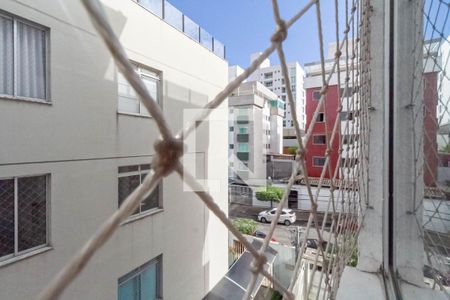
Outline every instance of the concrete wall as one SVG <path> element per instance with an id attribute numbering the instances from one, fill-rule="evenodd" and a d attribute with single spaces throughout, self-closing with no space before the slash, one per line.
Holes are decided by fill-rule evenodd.
<path id="1" fill-rule="evenodd" d="M 110 55 L 95 31 L 79 1 L 26 0 L 19 2 L 7 0 L 1 2 L 0 9 L 40 24 L 49 28 L 50 72 L 51 104 L 46 104 L 0 99 L 0 177 L 49 173 L 51 177 L 50 196 L 50 250 L 9 264 L 6 260 L 0 263 L 0 299 L 33 299 L 106 218 L 117 209 L 117 166 L 150 162 L 154 153 L 152 146 L 159 133 L 152 118 L 117 114 L 117 72 Z M 61 299 L 117 299 L 117 278 L 161 254 L 163 258 L 163 299 L 200 299 L 223 276 L 227 267 L 227 230 L 205 207 L 192 192 L 184 191 L 182 181 L 176 175 L 170 175 L 163 182 L 163 210 L 139 220 L 122 225 L 114 236 L 94 257 L 83 272 L 67 290 Z M 183 124 L 184 108 L 197 108 L 211 100 L 227 83 L 227 63 L 132 1 L 104 0 L 103 4 L 108 18 L 131 60 L 162 72 L 162 107 L 172 129 L 179 130 Z M 211 191 L 218 205 L 227 213 L 227 141 L 221 137 L 227 132 L 227 122 L 208 123 L 200 129 L 196 152 L 187 154 L 197 160 L 197 174 L 201 177 L 215 180 Z M 225 109 L 223 119 L 227 118 Z"/>

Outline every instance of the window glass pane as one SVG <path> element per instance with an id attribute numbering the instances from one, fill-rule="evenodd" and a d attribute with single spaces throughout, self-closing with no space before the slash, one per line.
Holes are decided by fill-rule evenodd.
<path id="1" fill-rule="evenodd" d="M 159 184 L 155 189 L 147 198 L 142 201 L 141 206 L 141 212 L 144 211 L 154 208 L 158 208 L 159 206 Z M 141 182 L 142 182 L 147 174 L 142 174 L 141 177 Z"/>
<path id="2" fill-rule="evenodd" d="M 0 180 L 0 257 L 10 254 L 14 253 L 14 179 L 9 179 L 5 180 Z"/>
<path id="3" fill-rule="evenodd" d="M 139 292 L 138 285 L 138 277 L 134 277 L 120 284 L 118 290 L 118 300 L 140 300 L 139 297 L 138 290 Z"/>
<path id="4" fill-rule="evenodd" d="M 0 94 L 9 95 L 13 95 L 13 21 L 4 17 L 0 16 Z"/>
<path id="5" fill-rule="evenodd" d="M 158 94 L 158 83 L 159 81 L 147 76 L 143 75 L 141 77 L 149 93 L 152 97 L 152 98 L 156 100 L 157 103 L 159 103 Z M 140 113 L 142 114 L 149 115 L 148 111 L 147 110 L 143 104 L 141 102 Z"/>
<path id="6" fill-rule="evenodd" d="M 133 172 L 137 172 L 139 169 L 139 165 L 133 165 L 131 166 L 121 166 L 118 168 L 118 172 L 121 173 Z"/>
<path id="7" fill-rule="evenodd" d="M 248 144 L 244 143 L 240 143 L 239 145 L 238 143 L 238 151 L 241 152 L 248 152 Z"/>
<path id="8" fill-rule="evenodd" d="M 139 113 L 139 101 L 134 90 L 121 73 L 118 73 L 118 94 L 119 98 L 118 105 L 118 111 L 125 112 L 135 113 Z"/>
<path id="9" fill-rule="evenodd" d="M 152 167 L 151 166 L 150 164 L 144 164 L 140 166 L 140 169 L 143 170 L 148 170 Z"/>
<path id="10" fill-rule="evenodd" d="M 18 250 L 21 251 L 41 245 L 46 244 L 46 207 L 47 189 L 46 185 L 47 179 L 45 175 L 41 176 L 18 178 Z"/>
<path id="11" fill-rule="evenodd" d="M 159 17 L 162 18 L 162 1 L 164 0 L 139 0 L 138 2 L 144 7 Z"/>
<path id="12" fill-rule="evenodd" d="M 178 29 L 178 30 L 182 31 L 182 21 L 183 23 L 182 16 L 182 12 L 180 11 L 175 7 L 167 1 L 166 0 L 164 6 L 165 10 L 164 15 L 164 19 L 171 25 Z"/>
<path id="13" fill-rule="evenodd" d="M 149 265 L 147 269 L 140 274 L 141 284 L 141 299 L 144 300 L 152 300 L 156 299 L 158 295 L 157 292 L 157 264 L 155 263 L 150 265 Z"/>
<path id="14" fill-rule="evenodd" d="M 46 99 L 46 50 L 45 31 L 29 25 L 17 21 L 17 47 L 16 51 L 17 61 L 17 95 L 25 97 L 41 99 Z"/>
<path id="15" fill-rule="evenodd" d="M 118 180 L 118 184 L 119 184 L 118 188 L 119 200 L 119 207 L 121 204 L 126 198 L 129 194 L 134 191 L 134 189 L 138 187 L 140 183 L 140 180 L 139 175 L 135 175 L 131 176 L 121 177 Z"/>
<path id="16" fill-rule="evenodd" d="M 184 31 L 186 35 L 198 42 L 199 42 L 199 26 L 187 16 L 184 16 Z"/>

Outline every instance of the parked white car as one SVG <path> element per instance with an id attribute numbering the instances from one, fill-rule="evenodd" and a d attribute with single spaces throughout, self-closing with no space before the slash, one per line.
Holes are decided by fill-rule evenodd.
<path id="1" fill-rule="evenodd" d="M 289 209 L 283 208 L 278 223 L 282 223 L 288 226 L 296 221 L 296 216 L 292 209 Z M 260 212 L 258 215 L 258 221 L 265 223 L 266 222 L 271 222 L 272 220 L 275 216 L 276 212 L 276 208 L 273 208 L 273 209 L 265 211 Z"/>

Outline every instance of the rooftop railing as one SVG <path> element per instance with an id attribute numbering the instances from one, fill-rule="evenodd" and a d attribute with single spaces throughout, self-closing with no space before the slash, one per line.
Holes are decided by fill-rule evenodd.
<path id="1" fill-rule="evenodd" d="M 137 0 L 137 3 L 172 26 L 180 31 L 218 56 L 223 59 L 226 59 L 226 55 L 225 46 L 220 41 L 216 39 L 209 33 L 184 14 L 169 2 L 165 0 Z"/>

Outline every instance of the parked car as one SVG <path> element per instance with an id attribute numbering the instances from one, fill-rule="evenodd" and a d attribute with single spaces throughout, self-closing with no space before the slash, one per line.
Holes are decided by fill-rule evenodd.
<path id="1" fill-rule="evenodd" d="M 289 209 L 283 208 L 279 220 L 278 218 L 278 223 L 282 223 L 288 226 L 296 221 L 296 216 L 292 209 Z M 265 223 L 266 222 L 271 222 L 274 217 L 276 213 L 277 208 L 273 208 L 273 209 L 260 212 L 258 215 L 258 221 Z"/>

